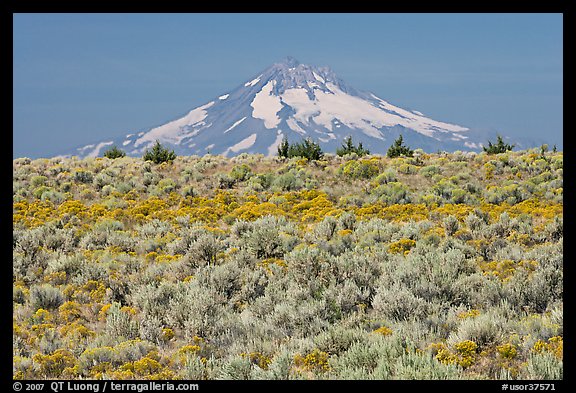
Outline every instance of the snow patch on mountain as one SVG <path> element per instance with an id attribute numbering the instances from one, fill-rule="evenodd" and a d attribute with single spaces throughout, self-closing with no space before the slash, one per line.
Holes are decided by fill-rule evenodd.
<path id="1" fill-rule="evenodd" d="M 77 149 L 79 152 L 83 152 L 94 147 L 96 145 L 92 144 L 89 144 L 85 146 Z"/>
<path id="2" fill-rule="evenodd" d="M 379 127 L 386 125 L 391 126 L 398 124 L 384 112 L 376 108 L 367 101 L 360 98 L 349 95 L 345 93 L 332 83 L 327 83 L 326 86 L 330 91 L 315 90 L 315 100 L 311 100 L 305 89 L 288 89 L 281 96 L 282 101 L 288 104 L 296 111 L 294 118 L 306 125 L 310 124 L 311 117 L 315 123 L 323 126 L 332 132 L 333 120 L 337 119 L 348 127 L 361 129 L 365 134 L 378 139 L 384 139 L 382 134 L 376 127 L 365 121 L 367 119 L 378 122 Z"/>
<path id="3" fill-rule="evenodd" d="M 257 137 L 257 133 L 254 133 L 249 136 L 241 141 L 230 147 L 222 154 L 226 156 L 230 151 L 236 153 L 237 153 L 242 150 L 245 150 L 253 146 L 256 141 Z"/>
<path id="4" fill-rule="evenodd" d="M 158 139 L 158 140 L 168 142 L 175 144 L 179 144 L 181 140 L 184 136 L 191 136 L 189 135 L 181 135 L 185 127 L 199 125 L 207 117 L 207 109 L 214 105 L 214 101 L 209 102 L 209 103 L 194 109 L 185 116 L 161 126 L 152 129 L 135 141 L 134 146 L 136 147 L 146 142 L 151 143 Z"/>
<path id="5" fill-rule="evenodd" d="M 310 118 L 319 114 L 320 109 L 318 107 L 316 101 L 311 101 L 305 89 L 301 88 L 293 88 L 285 91 L 281 96 L 281 100 L 295 110 L 294 119 L 306 125 L 310 125 Z"/>
<path id="6" fill-rule="evenodd" d="M 394 122 L 407 128 L 411 128 L 427 136 L 433 137 L 435 131 L 439 131 L 462 132 L 470 129 L 456 125 L 433 120 L 428 118 L 403 109 L 389 103 L 373 94 L 370 95 L 380 102 L 380 107 L 394 116 Z"/>
<path id="7" fill-rule="evenodd" d="M 320 81 L 324 84 L 326 83 L 325 79 L 323 78 L 315 72 L 313 70 L 313 74 L 316 79 Z"/>
<path id="8" fill-rule="evenodd" d="M 307 132 L 298 125 L 297 121 L 294 118 L 290 118 L 286 120 L 286 122 L 289 128 L 296 132 L 297 132 L 302 135 L 305 135 Z"/>
<path id="9" fill-rule="evenodd" d="M 276 84 L 275 79 L 267 83 L 256 95 L 250 105 L 253 109 L 252 114 L 253 118 L 264 120 L 264 126 L 269 129 L 274 129 L 279 124 L 280 118 L 276 115 L 283 107 L 283 106 L 278 96 L 272 94 L 272 91 Z"/>
<path id="10" fill-rule="evenodd" d="M 240 124 L 241 123 L 247 118 L 245 117 L 243 117 L 243 118 L 234 123 L 233 125 L 224 131 L 224 133 L 226 133 L 230 131 Z"/>
<path id="11" fill-rule="evenodd" d="M 260 79 L 262 76 L 261 74 L 260 76 L 251 81 L 244 84 L 245 87 L 253 86 L 257 84 L 260 80 Z"/>
<path id="12" fill-rule="evenodd" d="M 98 143 L 94 149 L 88 154 L 87 153 L 86 157 L 97 157 L 99 154 L 102 147 L 113 144 L 113 141 L 107 141 L 109 142 L 104 142 Z"/>

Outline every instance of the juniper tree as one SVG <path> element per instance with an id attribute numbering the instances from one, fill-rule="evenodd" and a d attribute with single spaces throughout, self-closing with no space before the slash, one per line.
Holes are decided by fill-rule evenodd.
<path id="1" fill-rule="evenodd" d="M 286 137 L 283 137 L 283 138 L 279 146 L 278 147 L 278 154 L 281 158 L 282 157 L 288 158 L 288 153 L 290 145 Z"/>
<path id="2" fill-rule="evenodd" d="M 341 147 L 336 150 L 337 156 L 343 156 L 351 153 L 355 153 L 359 156 L 362 156 L 370 154 L 368 149 L 363 148 L 362 142 L 359 142 L 358 146 L 354 146 L 351 136 L 347 136 L 344 141 Z"/>
<path id="3" fill-rule="evenodd" d="M 120 158 L 126 156 L 125 152 L 114 145 L 109 149 L 104 152 L 103 156 L 112 159 Z"/>
<path id="4" fill-rule="evenodd" d="M 296 142 L 292 144 L 289 143 L 285 137 L 284 137 L 281 143 L 278 148 L 278 155 L 281 157 L 291 158 L 294 157 L 301 157 L 306 158 L 309 160 L 316 160 L 320 159 L 324 155 L 319 144 L 311 139 L 312 138 L 307 138 L 300 142 Z"/>
<path id="5" fill-rule="evenodd" d="M 387 152 L 387 156 L 391 158 L 402 156 L 406 156 L 411 157 L 413 156 L 413 150 L 412 150 L 408 147 L 403 145 L 403 137 L 404 136 L 400 135 L 399 136 L 390 147 Z"/>
<path id="6" fill-rule="evenodd" d="M 484 146 L 483 145 L 483 150 L 488 154 L 497 154 L 512 150 L 515 145 L 506 144 L 503 139 L 501 135 L 497 135 L 497 142 L 494 146 L 490 140 L 488 143 L 488 147 Z"/>
<path id="7" fill-rule="evenodd" d="M 155 144 L 151 150 L 146 150 L 143 156 L 143 161 L 151 161 L 157 164 L 164 162 L 172 161 L 177 157 L 173 150 L 169 150 L 161 145 L 157 139 Z"/>

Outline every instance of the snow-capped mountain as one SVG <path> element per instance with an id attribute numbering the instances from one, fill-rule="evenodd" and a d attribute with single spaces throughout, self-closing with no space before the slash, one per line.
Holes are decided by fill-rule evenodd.
<path id="1" fill-rule="evenodd" d="M 358 90 L 348 85 L 327 67 L 318 67 L 302 64 L 290 56 L 282 61 L 274 64 L 228 93 L 223 94 L 177 119 L 145 131 L 129 133 L 122 137 L 84 146 L 76 149 L 70 154 L 82 157 L 102 155 L 108 147 L 115 145 L 131 156 L 140 156 L 158 140 L 165 146 L 175 150 L 178 155 L 202 155 L 207 153 L 233 156 L 242 153 L 261 153 L 265 155 L 276 155 L 278 146 L 284 136 L 291 142 L 310 137 L 319 142 L 324 152 L 334 152 L 349 134 L 355 143 L 360 142 L 373 153 L 385 154 L 388 148 L 401 133 L 406 144 L 412 148 L 421 148 L 428 151 L 480 150 L 487 137 L 495 138 L 495 132 L 490 135 L 458 125 L 431 119 L 419 112 L 402 109 L 371 93 Z"/>

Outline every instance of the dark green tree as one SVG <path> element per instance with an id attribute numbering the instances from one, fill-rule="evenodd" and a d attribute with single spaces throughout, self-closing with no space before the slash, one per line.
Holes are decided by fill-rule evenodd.
<path id="1" fill-rule="evenodd" d="M 290 145 L 286 137 L 283 137 L 283 138 L 279 146 L 278 147 L 278 154 L 281 158 L 282 157 L 288 158 L 288 153 Z"/>
<path id="2" fill-rule="evenodd" d="M 512 150 L 515 145 L 506 144 L 503 139 L 501 135 L 497 135 L 497 143 L 493 145 L 491 141 L 488 142 L 488 147 L 484 146 L 483 145 L 483 150 L 488 154 L 497 154 Z"/>
<path id="3" fill-rule="evenodd" d="M 344 141 L 344 142 L 340 148 L 337 148 L 336 153 L 339 156 L 343 156 L 351 153 L 355 153 L 359 156 L 364 156 L 370 154 L 369 150 L 363 148 L 362 142 L 359 143 L 358 146 L 354 146 L 351 136 L 347 136 Z"/>
<path id="4" fill-rule="evenodd" d="M 155 144 L 151 150 L 146 150 L 143 156 L 144 161 L 151 161 L 157 164 L 164 162 L 172 161 L 177 157 L 173 150 L 169 150 L 161 145 L 157 139 Z"/>
<path id="5" fill-rule="evenodd" d="M 316 142 L 314 142 L 311 138 L 307 138 L 300 142 L 297 142 L 290 144 L 286 138 L 284 137 L 282 141 L 278 147 L 278 155 L 281 157 L 291 158 L 294 157 L 301 157 L 306 158 L 309 160 L 319 160 L 323 155 L 320 145 Z"/>
<path id="6" fill-rule="evenodd" d="M 403 136 L 400 134 L 398 138 L 394 141 L 393 145 L 389 148 L 387 152 L 387 156 L 391 158 L 402 156 L 412 157 L 413 155 L 413 150 L 412 150 L 408 147 L 404 145 L 403 144 Z"/>
<path id="7" fill-rule="evenodd" d="M 120 158 L 126 156 L 125 152 L 114 145 L 109 149 L 104 152 L 103 156 L 112 159 Z"/>
<path id="8" fill-rule="evenodd" d="M 323 155 L 320 145 L 312 140 L 312 138 L 305 138 L 302 142 L 298 142 L 291 144 L 288 150 L 288 157 L 301 157 L 306 158 L 309 160 L 319 160 Z"/>

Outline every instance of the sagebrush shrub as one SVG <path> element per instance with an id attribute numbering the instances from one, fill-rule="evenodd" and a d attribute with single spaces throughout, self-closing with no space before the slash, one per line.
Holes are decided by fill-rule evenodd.
<path id="1" fill-rule="evenodd" d="M 132 320 L 132 315 L 130 311 L 123 310 L 119 303 L 115 303 L 107 310 L 106 323 L 106 330 L 108 334 L 117 337 L 121 337 L 128 340 L 136 338 L 138 335 L 138 327 L 137 322 Z"/>
<path id="2" fill-rule="evenodd" d="M 43 285 L 32 286 L 30 290 L 30 303 L 33 310 L 44 309 L 49 310 L 53 310 L 59 307 L 64 301 L 64 296 L 61 290 L 52 286 L 48 284 L 41 284 Z"/>
<path id="3" fill-rule="evenodd" d="M 218 255 L 224 248 L 224 246 L 220 240 L 210 234 L 202 234 L 193 242 L 189 245 L 187 252 L 191 266 L 198 266 L 214 264 L 217 262 Z"/>
<path id="4" fill-rule="evenodd" d="M 536 353 L 529 356 L 528 362 L 526 368 L 527 379 L 536 380 L 554 380 L 563 379 L 563 362 L 551 354 L 549 353 Z"/>
<path id="5" fill-rule="evenodd" d="M 389 319 L 398 321 L 416 319 L 420 319 L 426 316 L 429 306 L 425 299 L 415 295 L 407 288 L 396 285 L 396 286 L 387 288 L 379 287 L 373 300 L 372 305 L 376 311 L 380 313 L 384 317 Z"/>
<path id="6" fill-rule="evenodd" d="M 288 224 L 285 218 L 281 217 L 266 216 L 261 218 L 260 218 L 253 223 L 249 231 L 243 232 L 245 241 L 248 248 L 259 259 L 282 257 L 286 251 L 283 246 L 283 242 L 281 236 L 281 232 Z"/>
<path id="7" fill-rule="evenodd" d="M 507 325 L 504 319 L 498 315 L 493 313 L 485 313 L 473 318 L 467 318 L 462 321 L 458 327 L 457 331 L 450 335 L 447 341 L 450 345 L 455 345 L 462 342 L 469 341 L 473 342 L 477 345 L 482 348 L 494 343 L 498 343 L 507 329 Z"/>

